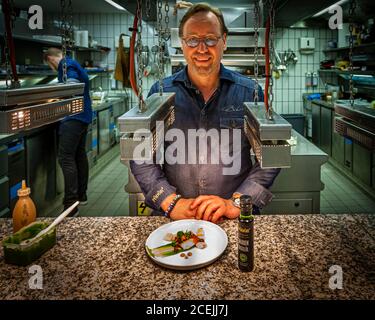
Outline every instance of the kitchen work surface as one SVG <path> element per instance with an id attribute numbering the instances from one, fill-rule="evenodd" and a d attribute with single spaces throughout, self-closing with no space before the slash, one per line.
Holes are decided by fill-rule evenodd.
<path id="1" fill-rule="evenodd" d="M 151 232 L 170 220 L 163 217 L 134 217 L 68 218 L 58 226 L 57 244 L 32 264 L 41 266 L 43 273 L 43 289 L 30 289 L 29 280 L 34 274 L 29 273 L 29 267 L 19 267 L 5 264 L 2 248 L 0 252 L 0 299 L 185 299 L 201 300 L 218 299 L 375 299 L 375 217 L 371 215 L 270 215 L 255 217 L 255 271 L 248 273 L 240 272 L 237 265 L 237 220 L 226 221 L 220 225 L 227 233 L 229 242 L 226 251 L 216 262 L 204 268 L 192 271 L 175 271 L 158 266 L 149 259 L 144 249 L 145 241 Z M 11 219 L 1 219 L 0 224 L 0 240 L 11 233 Z M 342 289 L 331 290 L 330 286 L 336 282 L 329 278 L 337 274 L 338 266 L 342 268 Z"/>

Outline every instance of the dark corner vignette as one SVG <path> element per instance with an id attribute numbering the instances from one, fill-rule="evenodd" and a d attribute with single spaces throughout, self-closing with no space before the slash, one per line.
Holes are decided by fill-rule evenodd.
<path id="1" fill-rule="evenodd" d="M 259 307 L 263 312 L 301 309 L 320 317 L 320 309 L 326 306 L 335 311 L 362 310 L 375 299 L 374 265 L 375 181 L 375 2 L 370 0 L 322 0 L 305 3 L 295 0 L 182 1 L 178 0 L 0 0 L 0 302 L 2 306 L 24 311 L 50 308 L 61 313 L 77 308 L 96 314 L 119 309 L 122 316 L 155 319 L 209 318 L 234 319 L 251 315 Z"/>

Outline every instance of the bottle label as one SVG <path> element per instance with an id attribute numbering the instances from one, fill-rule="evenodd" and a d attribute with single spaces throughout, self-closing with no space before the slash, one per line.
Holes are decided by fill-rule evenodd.
<path id="1" fill-rule="evenodd" d="M 239 257 L 240 259 L 240 263 L 241 261 L 244 265 L 248 260 L 248 258 L 246 254 L 240 253 Z"/>
<path id="2" fill-rule="evenodd" d="M 238 227 L 238 262 L 239 268 L 243 271 L 249 271 L 253 270 L 254 265 L 253 238 L 253 221 L 241 221 L 240 219 Z"/>
<path id="3" fill-rule="evenodd" d="M 238 249 L 243 252 L 249 252 L 249 248 L 250 247 L 246 246 L 239 245 Z"/>
<path id="4" fill-rule="evenodd" d="M 241 226 L 240 224 L 239 228 L 239 232 L 242 233 L 250 233 L 250 229 L 251 231 L 250 227 Z"/>

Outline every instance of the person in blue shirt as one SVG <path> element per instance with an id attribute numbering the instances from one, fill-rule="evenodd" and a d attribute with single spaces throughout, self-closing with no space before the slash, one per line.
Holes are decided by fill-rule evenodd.
<path id="1" fill-rule="evenodd" d="M 221 11 L 206 4 L 195 4 L 187 12 L 180 22 L 179 31 L 184 55 L 187 65 L 184 69 L 163 80 L 163 91 L 175 93 L 175 121 L 170 129 L 180 129 L 183 133 L 185 146 L 189 145 L 189 129 L 203 129 L 202 134 L 207 136 L 212 129 L 222 132 L 224 128 L 233 133 L 233 138 L 226 142 L 219 138 L 215 141 L 214 134 L 210 142 L 207 138 L 207 155 L 218 146 L 229 149 L 229 153 L 233 155 L 233 162 L 241 165 L 230 174 L 224 174 L 224 169 L 228 167 L 228 163 L 220 158 L 209 161 L 200 158 L 196 161 L 188 161 L 192 154 L 198 154 L 198 150 L 189 150 L 185 153 L 186 161 L 182 163 L 170 163 L 166 160 L 163 165 L 130 161 L 131 170 L 145 196 L 145 203 L 157 212 L 163 212 L 173 220 L 186 219 L 202 219 L 216 223 L 225 217 L 231 219 L 239 217 L 240 211 L 234 198 L 244 194 L 251 196 L 256 210 L 268 204 L 273 196 L 269 189 L 280 170 L 278 169 L 261 169 L 258 162 L 252 163 L 250 153 L 251 147 L 244 133 L 243 126 L 244 112 L 243 103 L 254 101 L 255 81 L 236 72 L 226 69 L 221 62 L 226 45 L 227 31 Z M 159 91 L 159 82 L 152 86 L 149 95 Z M 168 149 L 174 142 L 166 141 L 164 146 L 165 154 L 168 155 Z M 240 138 L 234 141 L 234 128 L 240 132 Z M 259 85 L 259 101 L 263 101 L 263 93 Z"/>
<path id="2" fill-rule="evenodd" d="M 67 82 L 78 82 L 85 83 L 84 92 L 84 111 L 74 115 L 65 117 L 60 123 L 59 128 L 58 159 L 63 172 L 64 180 L 64 188 L 65 192 L 63 202 L 64 210 L 70 206 L 78 200 L 81 206 L 87 204 L 87 189 L 89 172 L 88 161 L 85 146 L 88 126 L 92 120 L 92 114 L 91 101 L 89 91 L 89 79 L 85 70 L 74 60 L 67 56 L 66 58 L 67 74 Z M 53 70 L 58 72 L 58 81 L 63 83 L 63 63 L 64 61 L 61 50 L 57 48 L 49 48 L 44 54 L 44 59 Z M 77 208 L 70 214 L 75 216 L 78 212 Z"/>

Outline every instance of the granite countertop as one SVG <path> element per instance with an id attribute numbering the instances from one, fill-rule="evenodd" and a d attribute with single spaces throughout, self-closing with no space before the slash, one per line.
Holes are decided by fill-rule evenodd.
<path id="1" fill-rule="evenodd" d="M 20 267 L 4 264 L 2 248 L 0 252 L 0 299 L 181 299 L 205 300 L 216 299 L 375 299 L 375 215 L 267 215 L 256 217 L 255 228 L 255 270 L 250 273 L 240 272 L 237 266 L 237 221 L 226 221 L 220 225 L 228 233 L 229 243 L 224 254 L 214 263 L 202 269 L 187 272 L 165 269 L 153 263 L 147 256 L 144 249 L 145 240 L 154 229 L 170 221 L 163 217 L 135 217 L 67 218 L 58 228 L 58 243 L 34 263 L 43 268 L 43 290 L 29 289 L 29 280 L 32 275 L 28 273 L 28 267 Z M 343 273 L 343 289 L 329 289 L 329 268 L 334 265 L 342 266 Z M 11 232 L 11 220 L 0 219 L 0 240 Z"/>

